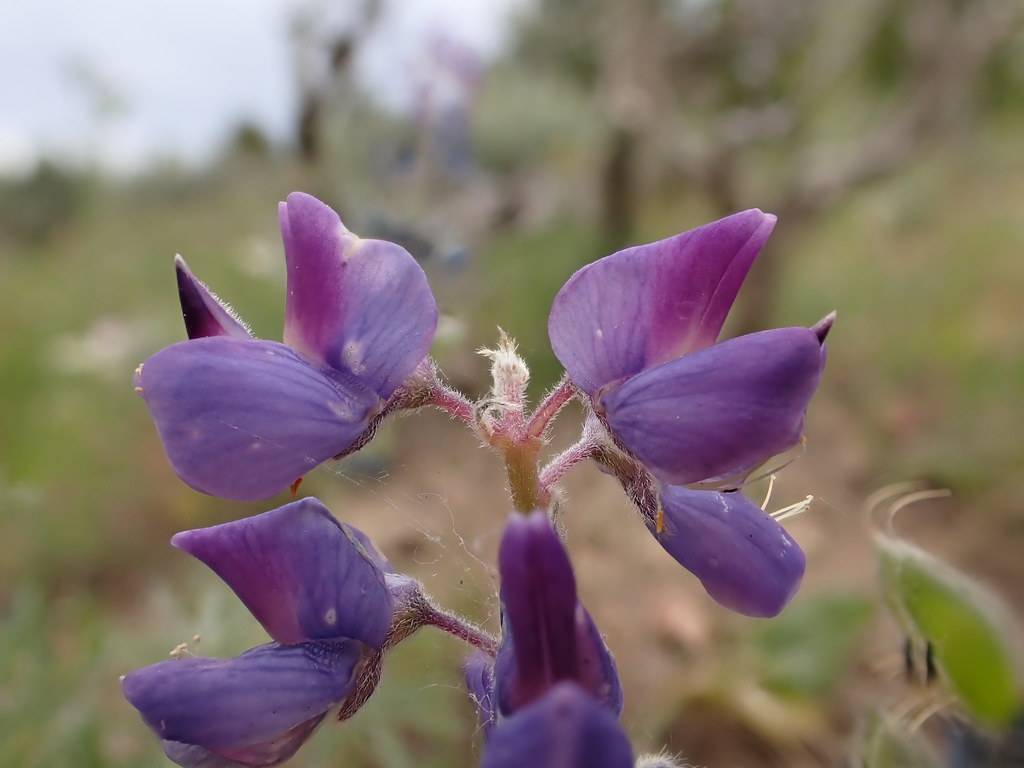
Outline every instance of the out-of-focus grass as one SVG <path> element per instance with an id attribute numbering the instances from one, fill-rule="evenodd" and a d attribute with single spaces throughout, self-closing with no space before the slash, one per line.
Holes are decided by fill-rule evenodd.
<path id="1" fill-rule="evenodd" d="M 151 180 L 126 188 L 95 185 L 75 223 L 40 244 L 6 245 L 0 255 L 0 330 L 0 624 L 0 766 L 154 766 L 164 764 L 153 741 L 118 693 L 117 674 L 163 657 L 169 648 L 199 631 L 202 653 L 234 653 L 263 639 L 255 622 L 217 584 L 164 581 L 177 571 L 165 542 L 173 531 L 257 512 L 266 505 L 243 505 L 204 498 L 173 478 L 141 401 L 131 393 L 131 371 L 147 354 L 182 337 L 170 264 L 176 250 L 265 337 L 278 337 L 284 298 L 275 202 L 302 180 L 287 168 L 239 166 L 216 180 Z M 823 397 L 840 403 L 854 415 L 855 432 L 828 439 L 863 443 L 868 460 L 855 482 L 875 484 L 925 473 L 968 495 L 1010 488 L 1009 499 L 1023 498 L 1007 478 L 1023 464 L 1024 341 L 1019 321 L 1024 290 L 1024 165 L 1016 135 L 993 130 L 975 150 L 944 158 L 860 195 L 790 242 L 779 323 L 809 323 L 834 306 L 840 310 Z M 464 747 L 474 727 L 456 672 L 460 649 L 446 639 L 424 634 L 394 654 L 379 693 L 351 723 L 319 732 L 297 765 L 347 765 L 430 766 L 473 764 Z M 485 242 L 473 265 L 475 289 L 457 309 L 469 319 L 471 343 L 490 343 L 497 323 L 518 338 L 540 389 L 559 374 L 547 343 L 546 320 L 551 299 L 572 270 L 599 256 L 598 237 L 592 222 L 564 218 Z M 708 213 L 690 200 L 659 200 L 646 207 L 637 240 L 656 239 L 702 222 Z"/>
<path id="2" fill-rule="evenodd" d="M 131 669 L 166 658 L 170 647 L 199 635 L 200 642 L 191 646 L 198 655 L 229 656 L 267 640 L 256 622 L 225 587 L 208 576 L 150 588 L 131 606 L 111 606 L 98 595 L 80 592 L 71 597 L 48 599 L 36 588 L 21 588 L 6 609 L 0 636 L 0 722 L 1 764 L 23 768 L 72 768 L 167 765 L 155 741 L 119 692 L 118 677 Z M 450 638 L 423 631 L 390 655 L 376 696 L 344 726 L 328 720 L 293 763 L 298 766 L 345 764 L 352 765 L 438 768 L 474 764 L 465 746 L 472 743 L 475 717 L 458 683 L 461 647 Z M 184 603 L 184 594 L 200 596 L 190 604 Z"/>

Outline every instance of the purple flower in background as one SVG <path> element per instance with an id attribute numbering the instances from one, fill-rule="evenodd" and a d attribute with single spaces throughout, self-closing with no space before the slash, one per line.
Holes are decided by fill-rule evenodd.
<path id="1" fill-rule="evenodd" d="M 244 520 L 176 534 L 171 543 L 203 561 L 227 583 L 274 640 L 231 659 L 189 658 L 161 662 L 128 674 L 122 681 L 123 693 L 159 738 L 169 759 L 188 768 L 275 765 L 291 757 L 332 709 L 365 699 L 364 669 L 378 660 L 392 624 L 394 603 L 378 553 L 364 546 L 365 535 L 337 521 L 317 499 L 304 499 Z"/>
<path id="2" fill-rule="evenodd" d="M 573 682 L 563 682 L 556 685 L 540 698 L 504 721 L 494 729 L 485 747 L 481 768 L 615 768 L 633 768 L 633 754 L 629 741 L 614 715 Z"/>
<path id="3" fill-rule="evenodd" d="M 616 716 L 621 712 L 623 701 L 622 690 L 613 658 L 589 614 L 577 599 L 576 584 L 568 554 L 544 512 L 537 511 L 528 516 L 513 515 L 507 523 L 499 553 L 503 615 L 503 640 L 493 665 L 480 656 L 473 656 L 466 665 L 467 686 L 477 707 L 479 718 L 486 730 L 501 717 L 508 717 L 545 695 L 559 682 L 571 681 Z"/>
<path id="4" fill-rule="evenodd" d="M 391 242 L 361 239 L 346 229 L 335 212 L 308 194 L 294 193 L 279 208 L 287 268 L 284 344 L 254 339 L 239 319 L 190 272 L 182 259 L 176 261 L 179 292 L 189 340 L 165 348 L 139 366 L 134 383 L 150 409 L 171 464 L 182 479 L 203 493 L 241 500 L 263 499 L 284 489 L 318 464 L 361 446 L 389 400 L 427 355 L 437 323 L 437 307 L 424 273 L 409 253 Z"/>
<path id="5" fill-rule="evenodd" d="M 752 616 L 772 616 L 780 611 L 798 587 L 804 568 L 803 554 L 781 527 L 742 496 L 674 487 L 694 483 L 723 486 L 741 482 L 756 466 L 800 442 L 806 410 L 826 364 L 824 341 L 833 321 L 831 315 L 812 328 L 790 327 L 755 333 L 715 343 L 747 272 L 774 228 L 776 217 L 751 209 L 659 242 L 623 250 L 580 269 L 556 295 L 549 319 L 549 334 L 556 355 L 620 448 L 640 462 L 659 482 L 661 503 L 653 531 L 665 549 L 700 578 L 711 595 L 729 607 Z"/>

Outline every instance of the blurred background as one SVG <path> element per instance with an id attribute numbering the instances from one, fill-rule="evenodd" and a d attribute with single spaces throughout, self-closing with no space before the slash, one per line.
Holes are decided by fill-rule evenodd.
<path id="1" fill-rule="evenodd" d="M 779 477 L 773 507 L 815 495 L 815 505 L 789 526 L 810 556 L 804 589 L 779 620 L 764 622 L 729 616 L 651 540 L 612 480 L 583 465 L 568 478 L 568 529 L 582 595 L 618 658 L 626 689 L 625 723 L 639 750 L 667 748 L 705 766 L 836 766 L 857 752 L 872 711 L 906 724 L 913 714 L 955 705 L 903 673 L 903 633 L 880 599 L 877 554 L 863 507 L 870 494 L 891 483 L 918 479 L 953 494 L 900 512 L 896 530 L 993 590 L 1015 615 L 1006 631 L 1015 642 L 1024 605 L 1024 309 L 1024 7 L 1015 0 L 249 0 L 39 1 L 0 8 L 0 745 L 0 766 L 156 766 L 165 764 L 156 742 L 120 695 L 117 677 L 199 634 L 198 653 L 229 656 L 263 640 L 260 628 L 214 576 L 167 545 L 170 534 L 267 509 L 199 496 L 174 477 L 130 377 L 139 360 L 184 336 L 171 266 L 176 252 L 267 339 L 280 337 L 284 269 L 275 206 L 291 189 L 310 191 L 336 207 L 351 230 L 403 243 L 426 268 L 443 312 L 434 353 L 450 378 L 474 397 L 486 392 L 486 364 L 473 350 L 496 339 L 498 324 L 521 342 L 538 395 L 560 375 L 545 334 L 550 299 L 575 268 L 624 246 L 664 237 L 744 208 L 757 206 L 781 218 L 731 317 L 727 335 L 784 324 L 809 324 L 838 308 L 825 381 L 809 415 L 807 452 Z M 443 416 L 427 412 L 394 422 L 367 451 L 311 474 L 304 484 L 445 603 L 497 629 L 492 560 L 508 505 L 499 462 Z M 296 766 L 472 766 L 480 754 L 458 667 L 465 650 L 450 638 L 424 632 L 393 653 L 376 696 L 351 722 L 323 728 L 293 761 Z M 561 419 L 553 450 L 572 442 L 580 414 L 575 409 Z"/>

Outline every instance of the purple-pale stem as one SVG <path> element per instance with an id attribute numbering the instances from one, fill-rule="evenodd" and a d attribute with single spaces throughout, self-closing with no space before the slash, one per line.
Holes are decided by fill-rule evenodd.
<path id="1" fill-rule="evenodd" d="M 560 381 L 545 397 L 535 410 L 529 419 L 526 429 L 528 436 L 539 438 L 543 435 L 550 424 L 560 411 L 576 394 L 576 389 L 566 374 Z"/>
<path id="2" fill-rule="evenodd" d="M 539 477 L 539 483 L 543 489 L 549 490 L 565 476 L 569 470 L 581 462 L 593 456 L 600 446 L 598 442 L 586 434 L 578 441 L 549 462 L 541 471 Z"/>
<path id="3" fill-rule="evenodd" d="M 451 416 L 474 430 L 478 428 L 475 405 L 461 393 L 443 384 L 437 383 L 431 389 L 426 403 L 447 413 Z"/>
<path id="4" fill-rule="evenodd" d="M 423 616 L 424 624 L 434 627 L 462 640 L 478 649 L 491 657 L 495 657 L 499 646 L 498 639 L 475 624 L 455 614 L 444 609 L 432 606 Z"/>

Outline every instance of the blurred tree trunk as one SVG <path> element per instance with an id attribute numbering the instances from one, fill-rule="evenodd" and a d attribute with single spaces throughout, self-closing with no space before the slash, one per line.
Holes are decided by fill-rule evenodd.
<path id="1" fill-rule="evenodd" d="M 317 165 L 322 158 L 323 148 L 323 124 L 327 111 L 328 102 L 339 79 L 348 73 L 357 46 L 378 16 L 380 9 L 378 0 L 365 0 L 359 18 L 346 29 L 334 31 L 330 29 L 328 9 L 314 0 L 294 6 L 291 24 L 291 37 L 295 55 L 300 104 L 297 116 L 296 134 L 300 158 L 310 166 Z"/>
<path id="2" fill-rule="evenodd" d="M 637 136 L 632 129 L 620 125 L 612 127 L 604 154 L 604 160 L 600 183 L 601 193 L 602 253 L 610 253 L 620 250 L 629 244 L 634 232 L 637 209 L 637 198 L 635 172 Z"/>
<path id="3" fill-rule="evenodd" d="M 641 150 L 650 134 L 659 109 L 670 103 L 661 17 L 662 13 L 660 0 L 633 0 L 629 4 L 616 0 L 604 0 L 600 3 L 597 36 L 599 63 L 599 94 L 605 106 L 609 127 L 603 151 L 599 183 L 602 236 L 605 253 L 611 253 L 631 244 L 635 234 L 641 188 Z"/>

